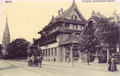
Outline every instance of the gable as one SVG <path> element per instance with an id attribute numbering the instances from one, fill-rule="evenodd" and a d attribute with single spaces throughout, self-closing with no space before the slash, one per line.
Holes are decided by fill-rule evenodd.
<path id="1" fill-rule="evenodd" d="M 67 19 L 75 19 L 74 17 L 76 17 L 76 20 L 82 21 L 82 19 L 79 16 L 76 10 L 74 10 L 69 13 L 68 16 L 66 17 Z M 73 16 L 75 16 L 73 17 Z"/>

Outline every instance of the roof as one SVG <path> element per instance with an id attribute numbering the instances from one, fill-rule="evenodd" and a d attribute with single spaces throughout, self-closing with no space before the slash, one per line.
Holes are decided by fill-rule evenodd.
<path id="1" fill-rule="evenodd" d="M 95 13 L 91 15 L 91 17 L 86 21 L 88 22 L 92 19 L 93 19 L 98 23 L 101 21 L 106 21 L 108 19 L 103 15 L 99 13 L 101 12 L 97 12 L 97 14 L 95 14 Z"/>
<path id="2" fill-rule="evenodd" d="M 81 33 L 83 31 L 79 29 L 75 29 L 63 28 L 59 28 L 53 31 L 48 33 L 48 35 L 49 35 L 56 32 L 63 32 L 66 33 L 64 32 L 69 33 L 74 33 L 72 32 Z"/>
<path id="3" fill-rule="evenodd" d="M 33 45 L 32 43 L 29 47 L 28 45 L 28 48 L 38 48 L 38 40 L 40 39 L 36 39 L 34 40 L 33 41 Z"/>
<path id="4" fill-rule="evenodd" d="M 82 20 L 81 23 L 83 23 L 84 24 L 86 22 L 86 19 L 82 15 L 80 12 L 75 2 L 73 1 L 72 5 L 71 6 L 71 7 L 64 11 L 61 16 L 52 17 L 51 21 L 49 23 L 47 26 L 44 27 L 43 30 L 45 30 L 47 28 L 58 22 L 58 21 L 63 21 L 64 22 L 66 20 L 66 18 L 73 10 L 76 10 L 76 11 L 78 15 L 81 19 Z M 41 31 L 37 33 L 40 33 Z M 82 21 L 84 21 L 82 22 Z M 78 20 L 79 21 L 79 20 Z"/>
<path id="5" fill-rule="evenodd" d="M 74 33 L 72 34 L 66 39 L 67 40 L 62 43 L 59 44 L 61 45 L 73 43 L 80 43 L 78 41 L 79 37 Z"/>

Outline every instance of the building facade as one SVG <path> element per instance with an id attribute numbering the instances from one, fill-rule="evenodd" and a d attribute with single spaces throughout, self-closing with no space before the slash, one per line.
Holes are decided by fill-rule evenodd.
<path id="1" fill-rule="evenodd" d="M 41 38 L 39 40 L 39 46 L 42 50 L 44 61 L 53 61 L 54 58 L 57 60 L 55 61 L 64 62 L 70 61 L 71 62 L 74 55 L 74 59 L 75 57 L 77 61 L 79 57 L 78 49 L 74 48 L 76 47 L 74 46 L 78 44 L 78 39 L 80 34 L 83 30 L 86 22 L 86 20 L 81 13 L 78 8 L 75 2 L 73 0 L 73 2 L 71 6 L 71 7 L 64 11 L 63 11 L 62 7 L 59 11 L 58 9 L 58 16 L 56 17 L 53 16 L 49 24 L 46 26 L 39 32 L 37 33 L 41 34 Z"/>

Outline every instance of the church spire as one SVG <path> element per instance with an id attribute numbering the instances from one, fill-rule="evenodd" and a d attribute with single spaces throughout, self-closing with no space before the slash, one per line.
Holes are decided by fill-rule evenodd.
<path id="1" fill-rule="evenodd" d="M 5 48 L 10 42 L 10 36 L 8 24 L 8 19 L 6 14 L 6 22 L 5 29 L 3 35 L 3 39 L 2 42 L 3 40 L 2 44 L 4 45 Z"/>
<path id="2" fill-rule="evenodd" d="M 75 2 L 75 0 L 73 0 L 73 5 Z"/>
<path id="3" fill-rule="evenodd" d="M 5 30 L 5 34 L 9 34 L 9 32 L 8 21 L 7 14 L 6 16 L 6 23 Z"/>

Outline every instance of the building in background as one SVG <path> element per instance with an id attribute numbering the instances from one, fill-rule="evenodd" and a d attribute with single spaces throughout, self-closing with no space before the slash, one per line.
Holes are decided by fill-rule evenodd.
<path id="1" fill-rule="evenodd" d="M 8 23 L 8 18 L 6 16 L 6 24 L 5 29 L 3 34 L 2 45 L 2 54 L 4 55 L 8 53 L 6 51 L 7 47 L 7 46 L 10 42 L 10 35 Z"/>

